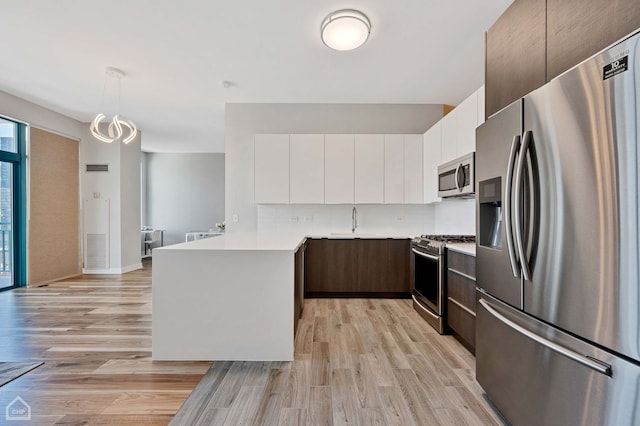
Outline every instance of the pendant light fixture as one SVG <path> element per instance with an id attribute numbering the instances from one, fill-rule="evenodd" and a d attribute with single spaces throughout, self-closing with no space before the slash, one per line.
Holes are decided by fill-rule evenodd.
<path id="1" fill-rule="evenodd" d="M 321 25 L 321 37 L 324 44 L 332 49 L 340 51 L 347 51 L 355 49 L 363 45 L 367 40 L 370 34 L 371 24 L 367 16 L 359 11 L 351 9 L 342 9 L 329 14 L 323 21 Z"/>
<path id="2" fill-rule="evenodd" d="M 95 117 L 91 123 L 90 130 L 93 136 L 102 142 L 109 143 L 119 140 L 126 144 L 132 141 L 137 136 L 137 128 L 133 122 L 117 114 L 113 116 L 109 121 L 105 113 L 100 112 Z M 107 67 L 106 71 L 104 88 L 103 89 L 103 103 L 104 101 L 108 78 L 117 80 L 117 111 L 119 112 L 121 101 L 121 79 L 126 75 L 122 70 L 111 67 Z"/>

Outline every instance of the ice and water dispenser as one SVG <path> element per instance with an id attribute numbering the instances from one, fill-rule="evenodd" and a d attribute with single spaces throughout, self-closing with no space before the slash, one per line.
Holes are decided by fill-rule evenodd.
<path id="1" fill-rule="evenodd" d="M 501 248 L 502 234 L 503 230 L 502 221 L 502 198 L 501 177 L 497 177 L 479 182 L 478 190 L 479 210 L 479 244 L 486 247 L 495 248 Z"/>

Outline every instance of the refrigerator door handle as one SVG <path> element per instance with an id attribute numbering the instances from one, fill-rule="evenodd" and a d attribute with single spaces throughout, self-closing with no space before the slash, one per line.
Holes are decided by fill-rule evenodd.
<path id="1" fill-rule="evenodd" d="M 508 168 L 507 169 L 503 209 L 504 213 L 504 217 L 505 233 L 509 258 L 510 263 L 512 270 L 513 276 L 517 278 L 520 276 L 520 271 L 518 265 L 518 260 L 514 248 L 514 244 L 512 230 L 512 213 L 511 208 L 512 182 L 516 157 L 520 144 L 520 135 L 515 135 L 513 139 L 509 156 Z"/>
<path id="2" fill-rule="evenodd" d="M 557 353 L 575 361 L 606 376 L 612 376 L 611 366 L 604 362 L 588 356 L 583 355 L 549 340 L 532 332 L 510 320 L 495 310 L 486 300 L 481 298 L 479 302 L 487 311 L 497 319 L 509 327 L 532 340 L 549 349 Z"/>
<path id="3" fill-rule="evenodd" d="M 516 247 L 518 251 L 523 278 L 527 281 L 531 281 L 531 274 L 526 256 L 522 233 L 523 227 L 520 206 L 521 204 L 523 188 L 522 182 L 525 164 L 530 142 L 532 137 L 532 131 L 527 131 L 524 135 L 516 170 L 515 187 L 515 227 Z"/>

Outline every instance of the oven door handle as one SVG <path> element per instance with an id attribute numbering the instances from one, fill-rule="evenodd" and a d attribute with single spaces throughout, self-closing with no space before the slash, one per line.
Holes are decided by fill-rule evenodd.
<path id="1" fill-rule="evenodd" d="M 424 253 L 421 252 L 413 248 L 412 247 L 412 252 L 421 256 L 435 261 L 439 261 L 439 258 L 436 256 L 431 255 Z"/>
<path id="2" fill-rule="evenodd" d="M 435 319 L 438 320 L 440 317 L 432 312 L 428 309 L 424 307 L 422 303 L 418 301 L 418 300 L 415 296 L 415 295 L 410 296 L 412 297 L 413 301 L 419 305 L 422 309 L 422 311 L 426 312 L 428 314 Z"/>

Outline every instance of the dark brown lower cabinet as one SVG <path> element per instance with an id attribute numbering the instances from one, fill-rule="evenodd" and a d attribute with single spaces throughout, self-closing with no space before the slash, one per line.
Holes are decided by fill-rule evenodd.
<path id="1" fill-rule="evenodd" d="M 294 255 L 294 329 L 294 337 L 297 330 L 298 319 L 301 317 L 304 305 L 304 289 L 305 267 L 305 256 L 306 242 L 303 242 L 301 246 L 297 250 Z"/>
<path id="2" fill-rule="evenodd" d="M 475 267 L 475 257 L 454 251 L 447 250 L 447 324 L 457 338 L 473 353 L 475 353 L 475 316 L 476 294 Z"/>
<path id="3" fill-rule="evenodd" d="M 305 260 L 305 294 L 309 297 L 356 297 L 360 296 L 399 297 L 408 297 L 411 289 L 410 276 L 410 240 L 396 239 L 322 239 L 308 239 Z"/>

